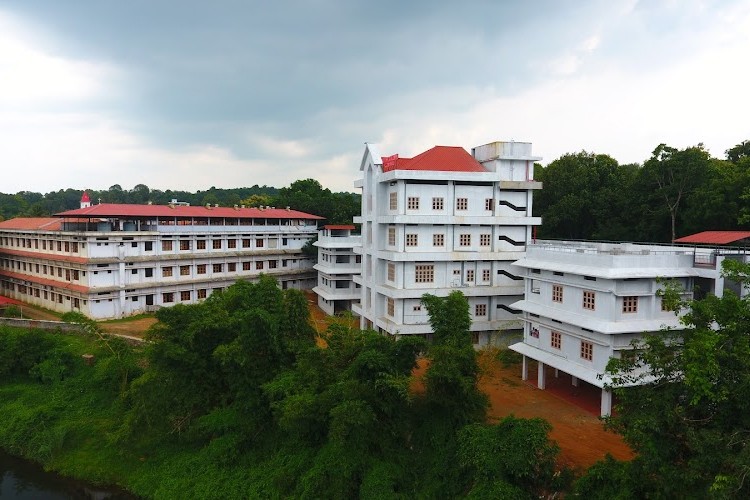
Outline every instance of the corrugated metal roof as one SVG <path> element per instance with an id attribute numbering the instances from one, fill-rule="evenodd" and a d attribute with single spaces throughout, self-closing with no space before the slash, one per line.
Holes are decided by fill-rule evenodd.
<path id="1" fill-rule="evenodd" d="M 355 229 L 355 225 L 323 225 L 324 229 L 335 230 L 351 230 Z"/>
<path id="2" fill-rule="evenodd" d="M 750 238 L 750 231 L 705 231 L 676 239 L 674 243 L 716 244 L 728 244 L 745 239 Z"/>
<path id="3" fill-rule="evenodd" d="M 456 172 L 486 172 L 487 170 L 468 153 L 462 147 L 436 146 L 412 158 L 395 158 L 394 164 L 387 166 L 384 161 L 383 171 L 400 170 L 443 171 Z"/>
<path id="4" fill-rule="evenodd" d="M 39 218 L 41 217 L 31 218 L 20 217 L 0 222 L 0 229 L 31 230 L 38 230 L 57 231 L 61 229 L 62 222 L 60 219 L 51 217 Z"/>
<path id="5" fill-rule="evenodd" d="M 124 204 L 97 204 L 89 207 L 71 210 L 55 214 L 59 217 L 201 217 L 232 218 L 257 218 L 280 219 L 306 219 L 319 220 L 324 218 L 319 216 L 293 210 L 274 208 L 241 208 L 193 206 L 175 205 L 146 205 Z"/>

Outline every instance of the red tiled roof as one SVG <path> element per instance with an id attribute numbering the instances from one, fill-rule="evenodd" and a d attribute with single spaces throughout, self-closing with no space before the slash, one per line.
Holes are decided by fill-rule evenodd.
<path id="1" fill-rule="evenodd" d="M 14 250 L 6 248 L 0 248 L 0 255 L 11 255 L 36 259 L 65 262 L 84 264 L 88 262 L 88 259 L 82 257 L 39 252 L 30 252 L 19 250 Z"/>
<path id="2" fill-rule="evenodd" d="M 324 229 L 335 230 L 354 230 L 356 226 L 352 225 L 323 225 Z"/>
<path id="3" fill-rule="evenodd" d="M 0 296 L 0 305 L 26 305 L 22 302 L 8 297 L 3 296 Z"/>
<path id="4" fill-rule="evenodd" d="M 717 244 L 728 244 L 745 239 L 750 238 L 750 231 L 705 231 L 676 239 L 674 243 Z"/>
<path id="5" fill-rule="evenodd" d="M 314 220 L 325 219 L 322 217 L 298 211 L 275 208 L 262 209 L 258 208 L 242 208 L 216 207 L 206 208 L 205 206 L 161 205 L 111 204 L 99 204 L 84 208 L 71 210 L 55 214 L 58 217 L 176 217 L 206 217 L 229 218 L 258 218 L 281 219 L 310 219 Z"/>
<path id="6" fill-rule="evenodd" d="M 0 270 L 0 276 L 7 277 L 53 287 L 60 289 L 76 291 L 82 293 L 88 293 L 90 289 L 85 286 L 79 285 L 64 281 L 59 281 L 21 273 L 12 272 L 5 270 Z"/>
<path id="7" fill-rule="evenodd" d="M 28 218 L 20 217 L 0 222 L 0 229 L 33 230 L 60 231 L 62 222 L 60 219 L 51 217 L 39 218 Z"/>
<path id="8" fill-rule="evenodd" d="M 461 172 L 486 172 L 486 169 L 461 147 L 440 146 L 436 146 L 412 158 L 395 158 L 395 164 L 387 164 L 384 161 L 383 171 L 402 170 L 438 171 Z"/>

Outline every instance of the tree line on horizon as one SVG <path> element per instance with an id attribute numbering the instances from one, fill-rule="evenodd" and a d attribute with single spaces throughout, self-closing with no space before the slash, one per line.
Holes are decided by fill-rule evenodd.
<path id="1" fill-rule="evenodd" d="M 290 186 L 282 188 L 255 185 L 251 187 L 231 188 L 227 189 L 212 187 L 205 191 L 187 192 L 189 191 L 151 189 L 146 184 L 137 184 L 131 189 L 123 189 L 118 183 L 105 190 L 86 190 L 93 204 L 103 203 L 149 204 L 165 205 L 174 200 L 188 203 L 193 206 L 216 205 L 228 207 L 243 205 L 250 207 L 268 206 L 287 207 L 324 217 L 328 223 L 336 224 L 351 223 L 354 216 L 360 213 L 360 194 L 345 192 L 333 192 L 312 178 L 294 181 Z M 0 221 L 16 217 L 44 217 L 68 210 L 79 208 L 83 190 L 69 188 L 44 194 L 30 191 L 22 191 L 15 194 L 0 193 Z"/>
<path id="2" fill-rule="evenodd" d="M 543 182 L 543 189 L 535 193 L 534 214 L 542 217 L 543 222 L 538 231 L 538 238 L 657 242 L 669 242 L 676 238 L 705 230 L 729 230 L 750 229 L 750 140 L 746 140 L 726 151 L 723 159 L 713 158 L 701 143 L 681 150 L 661 143 L 643 164 L 620 164 L 610 155 L 583 151 L 563 155 L 546 166 L 536 165 L 536 180 Z M 250 207 L 265 206 L 288 207 L 324 217 L 330 224 L 351 224 L 354 217 L 360 214 L 361 194 L 349 192 L 332 192 L 314 179 L 301 179 L 283 188 L 264 186 L 223 189 L 214 187 L 194 192 L 152 189 L 141 183 L 126 191 L 117 183 L 106 190 L 88 190 L 92 203 L 168 204 L 173 198 L 194 205 L 217 204 L 221 206 L 245 205 Z M 82 191 L 69 188 L 45 194 L 27 191 L 10 194 L 0 193 L 0 220 L 21 216 L 46 216 L 78 207 Z"/>
<path id="3" fill-rule="evenodd" d="M 537 234 L 541 238 L 655 242 L 671 242 L 676 238 L 707 230 L 731 230 L 750 229 L 750 141 L 744 141 L 725 152 L 725 159 L 713 158 L 701 144 L 680 150 L 661 143 L 643 164 L 620 164 L 609 155 L 585 152 L 567 154 L 536 170 L 536 179 L 544 183 L 543 189 L 535 194 L 534 212 L 544 220 Z"/>

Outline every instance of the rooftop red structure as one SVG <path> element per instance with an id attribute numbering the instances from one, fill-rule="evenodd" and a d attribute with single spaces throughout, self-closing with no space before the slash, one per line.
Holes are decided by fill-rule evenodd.
<path id="1" fill-rule="evenodd" d="M 676 243 L 713 244 L 724 245 L 750 238 L 750 231 L 705 231 L 679 238 L 674 241 Z"/>
<path id="2" fill-rule="evenodd" d="M 487 170 L 465 150 L 460 147 L 442 146 L 436 146 L 412 158 L 402 158 L 397 155 L 382 158 L 383 162 L 383 171 L 402 170 L 441 171 L 456 172 L 486 172 Z"/>
<path id="3" fill-rule="evenodd" d="M 240 208 L 205 206 L 166 205 L 109 204 L 99 204 L 88 207 L 71 210 L 55 214 L 56 217 L 195 217 L 230 218 L 243 218 L 294 219 L 302 219 L 321 220 L 323 217 L 285 208 Z"/>

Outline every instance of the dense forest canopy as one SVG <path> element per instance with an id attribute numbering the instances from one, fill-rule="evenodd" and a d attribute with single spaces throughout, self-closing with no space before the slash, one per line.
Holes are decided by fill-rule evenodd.
<path id="1" fill-rule="evenodd" d="M 87 190 L 92 203 L 96 203 L 167 204 L 174 199 L 194 205 L 216 204 L 223 206 L 245 205 L 249 207 L 267 206 L 284 207 L 288 206 L 294 209 L 325 217 L 327 223 L 351 223 L 354 216 L 359 214 L 360 206 L 360 194 L 345 192 L 334 192 L 323 188 L 319 182 L 313 179 L 297 180 L 288 187 L 282 188 L 255 185 L 251 187 L 224 189 L 212 187 L 205 191 L 194 192 L 151 189 L 143 184 L 139 184 L 130 189 L 124 189 L 118 183 L 105 190 Z M 15 194 L 0 193 L 0 221 L 16 217 L 38 217 L 50 215 L 79 207 L 83 191 L 70 188 L 44 194 L 27 191 L 22 191 Z"/>
<path id="2" fill-rule="evenodd" d="M 658 145 L 643 165 L 621 164 L 608 155 L 585 152 L 567 154 L 536 170 L 536 179 L 544 182 L 544 188 L 535 197 L 534 213 L 544 219 L 538 236 L 545 238 L 668 242 L 682 236 L 706 230 L 733 230 L 750 228 L 750 142 L 745 141 L 725 152 L 726 159 L 712 158 L 701 144 L 680 150 L 664 144 Z"/>

